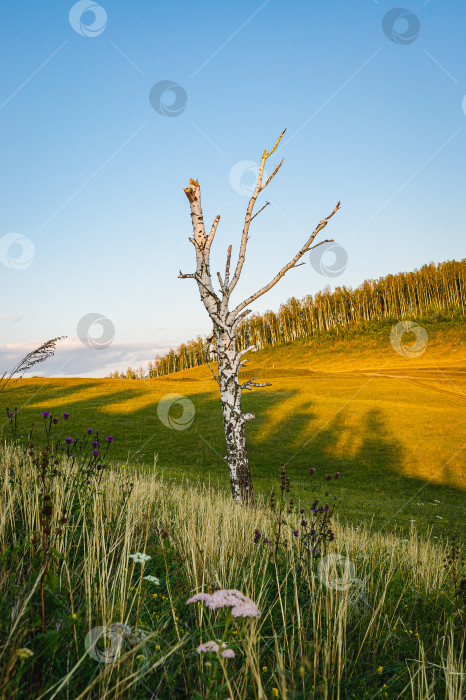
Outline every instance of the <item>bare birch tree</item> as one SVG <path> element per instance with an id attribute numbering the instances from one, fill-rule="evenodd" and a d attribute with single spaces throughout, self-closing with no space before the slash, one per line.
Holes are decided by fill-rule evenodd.
<path id="1" fill-rule="evenodd" d="M 200 186 L 197 180 L 190 179 L 190 186 L 184 189 L 190 204 L 193 232 L 193 237 L 189 238 L 195 249 L 196 259 L 196 273 L 184 274 L 180 271 L 179 278 L 193 278 L 197 283 L 202 301 L 213 323 L 213 333 L 207 342 L 206 360 L 219 386 L 225 432 L 228 464 L 233 499 L 239 503 L 254 503 L 254 490 L 248 461 L 245 437 L 245 424 L 256 416 L 251 413 L 243 413 L 241 407 L 242 392 L 257 387 L 270 386 L 270 383 L 257 383 L 254 378 L 240 383 L 239 372 L 246 362 L 245 353 L 257 350 L 254 345 L 239 351 L 236 346 L 236 334 L 239 324 L 251 311 L 248 306 L 274 286 L 290 269 L 294 268 L 305 253 L 329 240 L 325 240 L 313 246 L 315 238 L 340 207 L 340 201 L 329 216 L 321 220 L 298 253 L 281 269 L 269 283 L 230 310 L 230 298 L 240 278 L 245 260 L 248 237 L 251 222 L 268 203 L 253 216 L 254 206 L 259 195 L 270 183 L 282 165 L 283 160 L 277 165 L 270 176 L 263 182 L 265 164 L 269 157 L 273 154 L 285 132 L 283 132 L 270 152 L 264 151 L 260 162 L 257 183 L 247 208 L 237 263 L 232 277 L 230 271 L 232 245 L 228 247 L 224 277 L 217 271 L 220 293 L 214 291 L 210 267 L 210 251 L 220 219 L 217 215 L 208 234 L 205 229 L 201 204 Z M 217 375 L 209 362 L 209 356 L 214 341 L 218 364 Z"/>

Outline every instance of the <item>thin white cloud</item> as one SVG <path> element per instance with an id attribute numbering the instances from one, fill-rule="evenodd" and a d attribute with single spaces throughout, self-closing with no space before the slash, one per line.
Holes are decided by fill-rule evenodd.
<path id="1" fill-rule="evenodd" d="M 119 343 L 113 343 L 105 348 L 97 349 L 87 347 L 77 339 L 67 338 L 58 342 L 55 355 L 32 369 L 26 376 L 65 377 L 105 377 L 113 370 L 124 371 L 130 366 L 135 369 L 142 365 L 145 369 L 148 362 L 154 359 L 156 354 L 162 354 L 169 349 L 168 345 L 162 345 L 151 342 Z M 8 344 L 0 348 L 0 376 L 5 371 L 10 371 L 23 357 L 41 344 L 44 340 L 40 340 L 34 343 L 22 344 Z"/>

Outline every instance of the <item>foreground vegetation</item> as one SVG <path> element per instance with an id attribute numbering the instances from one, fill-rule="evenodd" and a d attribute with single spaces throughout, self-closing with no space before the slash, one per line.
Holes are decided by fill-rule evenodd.
<path id="1" fill-rule="evenodd" d="M 268 504 L 252 509 L 234 506 L 228 494 L 190 483 L 175 486 L 164 481 L 160 474 L 128 476 L 127 469 L 98 469 L 96 460 L 70 459 L 64 454 L 55 462 L 50 453 L 40 451 L 37 444 L 31 450 L 9 447 L 1 451 L 2 508 L 0 514 L 1 573 L 0 582 L 0 697 L 5 698 L 247 698 L 428 698 L 463 699 L 465 686 L 463 659 L 465 591 L 460 586 L 465 571 L 460 552 L 418 536 L 413 528 L 407 538 L 332 523 L 334 538 L 317 546 L 314 555 L 305 555 L 302 545 L 303 519 L 313 517 L 308 508 L 301 514 L 296 504 L 282 516 L 280 543 L 276 546 L 279 499 L 273 512 Z M 186 604 L 197 592 L 211 593 L 220 589 L 236 589 L 255 603 L 261 616 L 233 617 L 229 607 L 210 610 L 201 603 Z M 310 479 L 319 502 L 332 502 L 335 479 L 328 483 L 318 469 Z M 215 639 L 224 643 L 233 659 L 197 648 Z M 294 494 L 281 474 L 287 511 Z M 93 628 L 111 629 L 113 638 Z"/>

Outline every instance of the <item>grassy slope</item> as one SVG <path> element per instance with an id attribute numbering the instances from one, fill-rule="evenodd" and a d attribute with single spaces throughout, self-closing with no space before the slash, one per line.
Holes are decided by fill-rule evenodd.
<path id="1" fill-rule="evenodd" d="M 373 518 L 377 529 L 392 529 L 394 523 L 407 530 L 412 518 L 421 532 L 432 526 L 434 536 L 460 531 L 466 509 L 464 504 L 466 439 L 464 416 L 465 395 L 466 327 L 464 320 L 422 322 L 429 335 L 429 343 L 422 357 L 410 361 L 392 351 L 389 340 L 390 325 L 357 331 L 341 339 L 326 337 L 267 349 L 252 355 L 245 375 L 273 382 L 271 387 L 245 394 L 243 407 L 258 417 L 247 426 L 250 461 L 256 490 L 268 492 L 281 463 L 286 463 L 294 494 L 305 502 L 314 497 L 313 486 L 323 481 L 311 482 L 307 469 L 314 465 L 320 475 L 339 470 L 343 479 L 331 483 L 331 492 L 344 497 L 343 515 L 356 522 Z M 40 417 L 41 410 L 71 411 L 66 434 L 79 435 L 86 427 L 100 428 L 102 433 L 115 435 L 114 458 L 134 462 L 137 448 L 139 462 L 151 465 L 156 452 L 159 466 L 168 476 L 211 479 L 227 486 L 223 431 L 217 386 L 205 366 L 150 381 L 55 379 L 37 378 L 16 383 L 2 398 L 2 406 L 22 406 L 24 428 Z M 157 404 L 164 395 L 175 392 L 190 397 L 197 411 L 192 426 L 184 431 L 167 429 L 157 418 Z"/>

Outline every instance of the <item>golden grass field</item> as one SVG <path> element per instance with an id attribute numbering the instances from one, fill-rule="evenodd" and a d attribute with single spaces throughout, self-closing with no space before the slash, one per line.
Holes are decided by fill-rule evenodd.
<path id="1" fill-rule="evenodd" d="M 322 474 L 339 470 L 343 476 L 335 491 L 345 499 L 343 513 L 350 519 L 373 520 L 381 530 L 397 525 L 409 529 L 411 520 L 424 531 L 433 527 L 433 537 L 460 530 L 465 513 L 464 492 L 466 485 L 466 422 L 463 415 L 466 402 L 466 334 L 464 325 L 429 328 L 429 343 L 422 357 L 408 360 L 393 351 L 386 332 L 341 340 L 300 341 L 251 354 L 246 377 L 258 376 L 260 381 L 270 381 L 273 386 L 244 393 L 244 408 L 257 416 L 247 427 L 248 450 L 254 483 L 259 492 L 268 493 L 281 463 L 285 463 L 296 493 L 305 500 L 311 496 L 308 470 L 312 465 Z M 203 366 L 151 380 L 55 379 L 38 378 L 18 381 L 2 397 L 3 406 L 21 406 L 23 429 L 33 420 L 39 433 L 43 409 L 59 414 L 66 409 L 72 414 L 65 430 L 78 437 L 88 426 L 116 437 L 110 455 L 120 463 L 144 464 L 149 471 L 155 461 L 167 477 L 216 482 L 228 488 L 222 420 L 217 386 L 208 368 Z M 188 397 L 194 403 L 195 421 L 185 430 L 168 429 L 158 418 L 157 407 L 161 399 L 172 392 Z"/>

